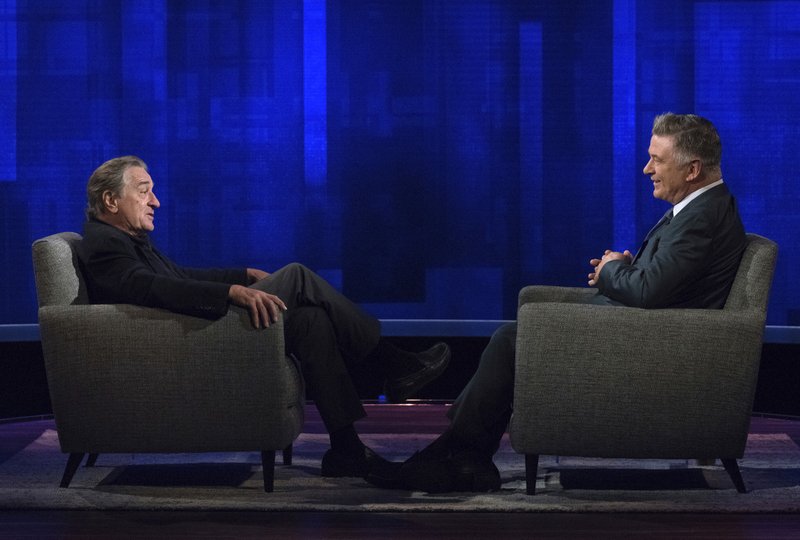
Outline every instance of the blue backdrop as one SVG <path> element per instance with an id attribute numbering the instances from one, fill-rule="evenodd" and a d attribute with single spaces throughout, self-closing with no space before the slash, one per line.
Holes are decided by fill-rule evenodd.
<path id="1" fill-rule="evenodd" d="M 30 258 L 30 242 L 55 231 L 82 229 L 85 183 L 93 168 L 112 156 L 133 153 L 148 161 L 162 207 L 156 214 L 155 242 L 178 262 L 189 265 L 250 265 L 270 270 L 297 260 L 317 270 L 375 315 L 387 318 L 514 318 L 518 288 L 528 283 L 584 285 L 590 259 L 606 248 L 633 249 L 666 206 L 652 197 L 649 179 L 642 174 L 653 116 L 666 110 L 703 114 L 716 122 L 724 142 L 723 174 L 739 201 L 747 230 L 774 238 L 781 246 L 768 323 L 800 325 L 800 296 L 789 271 L 798 267 L 798 182 L 782 178 L 800 155 L 800 3 L 793 1 L 604 0 L 577 2 L 538 0 L 272 0 L 235 1 L 5 0 L 0 5 L 0 161 L 2 323 L 36 322 L 36 305 Z"/>

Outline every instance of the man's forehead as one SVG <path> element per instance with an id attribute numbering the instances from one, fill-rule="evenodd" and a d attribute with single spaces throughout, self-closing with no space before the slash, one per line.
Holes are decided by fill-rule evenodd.
<path id="1" fill-rule="evenodd" d="M 152 179 L 145 169 L 138 167 L 134 166 L 127 169 L 124 174 L 127 178 L 128 183 L 136 185 L 143 184 L 148 184 L 152 183 Z"/>
<path id="2" fill-rule="evenodd" d="M 650 154 L 662 154 L 671 153 L 673 149 L 673 143 L 674 145 L 673 137 L 669 136 L 652 135 L 649 150 Z"/>

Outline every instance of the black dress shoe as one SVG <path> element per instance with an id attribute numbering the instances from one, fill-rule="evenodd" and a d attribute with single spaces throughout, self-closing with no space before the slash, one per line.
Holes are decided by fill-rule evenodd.
<path id="1" fill-rule="evenodd" d="M 390 462 L 379 455 L 365 445 L 362 452 L 357 454 L 347 453 L 331 448 L 324 454 L 321 465 L 321 476 L 326 477 L 358 477 L 363 478 L 370 474 L 378 478 L 393 478 L 397 476 L 397 472 L 402 464 Z"/>
<path id="2" fill-rule="evenodd" d="M 403 488 L 414 491 L 421 491 L 429 493 L 443 493 L 453 491 L 456 473 L 452 460 L 448 457 L 440 457 L 427 454 L 423 451 L 413 454 L 401 467 L 399 473 L 399 483 Z"/>
<path id="3" fill-rule="evenodd" d="M 436 379 L 446 368 L 451 357 L 451 351 L 447 343 L 438 343 L 429 349 L 417 355 L 421 368 L 417 371 L 408 375 L 387 381 L 385 387 L 385 394 L 390 403 L 401 403 L 413 396 L 429 383 Z"/>
<path id="4" fill-rule="evenodd" d="M 452 491 L 475 492 L 490 492 L 499 490 L 501 486 L 501 480 L 499 471 L 491 459 L 476 451 L 467 450 L 454 454 L 452 461 L 455 472 L 455 478 Z"/>
<path id="5" fill-rule="evenodd" d="M 385 463 L 371 467 L 368 473 L 363 477 L 365 481 L 376 487 L 387 489 L 403 489 L 404 487 L 400 478 L 400 470 L 403 463 L 386 461 Z"/>
<path id="6" fill-rule="evenodd" d="M 472 450 L 462 450 L 444 457 L 436 452 L 427 452 L 423 451 L 415 454 L 404 463 L 400 469 L 398 483 L 406 489 L 431 493 L 462 492 L 486 492 L 499 490 L 501 485 L 500 473 L 491 458 Z"/>
<path id="7" fill-rule="evenodd" d="M 445 431 L 442 435 L 422 450 L 417 452 L 404 463 L 390 463 L 391 467 L 379 467 L 372 470 L 365 478 L 367 482 L 377 487 L 389 489 L 409 489 L 403 479 L 403 472 L 408 476 L 420 474 L 420 476 L 430 478 L 432 474 L 427 470 L 423 470 L 417 473 L 415 467 L 425 467 L 428 462 L 442 462 L 450 457 L 450 445 L 451 435 L 450 431 Z"/>

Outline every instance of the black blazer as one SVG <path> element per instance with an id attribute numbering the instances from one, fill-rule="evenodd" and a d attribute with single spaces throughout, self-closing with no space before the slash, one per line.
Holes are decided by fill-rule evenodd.
<path id="1" fill-rule="evenodd" d="M 178 266 L 156 249 L 151 243 L 148 236 L 133 237 L 114 227 L 98 220 L 88 220 L 84 226 L 84 236 L 78 247 L 78 255 L 86 279 L 88 292 L 91 303 L 125 303 L 166 309 L 175 312 L 212 319 L 220 317 L 228 311 L 228 292 L 231 284 L 247 285 L 246 268 L 218 269 L 197 269 Z"/>
<path id="2" fill-rule="evenodd" d="M 745 232 L 733 197 L 724 183 L 711 189 L 694 199 L 673 218 L 651 231 L 631 265 L 620 261 L 611 261 L 602 268 L 597 285 L 601 296 L 593 303 L 607 303 L 646 308 L 723 308 L 746 244 Z"/>

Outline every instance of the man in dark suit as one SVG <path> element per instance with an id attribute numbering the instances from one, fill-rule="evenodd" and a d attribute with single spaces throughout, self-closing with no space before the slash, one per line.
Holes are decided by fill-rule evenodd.
<path id="1" fill-rule="evenodd" d="M 692 115 L 667 115 L 656 117 L 648 153 L 650 158 L 643 170 L 653 181 L 653 195 L 674 205 L 647 236 L 635 257 L 627 251 L 621 253 L 607 250 L 601 258 L 589 261 L 595 268 L 589 276 L 589 285 L 599 288 L 597 302 L 645 308 L 723 308 L 744 247 L 744 231 L 734 200 L 722 179 L 720 163 L 721 145 L 718 135 L 711 122 Z"/>
<path id="2" fill-rule="evenodd" d="M 655 118 L 645 171 L 653 183 L 653 196 L 674 205 L 649 233 L 635 256 L 631 252 L 606 250 L 602 257 L 589 260 L 592 267 L 588 283 L 599 290 L 591 303 L 646 308 L 723 308 L 746 243 L 745 234 L 734 200 L 721 177 L 721 145 L 719 135 L 711 122 L 698 116 L 667 113 Z M 435 492 L 460 491 L 492 491 L 500 488 L 500 475 L 492 460 L 511 416 L 516 338 L 516 322 L 497 329 L 484 351 L 477 371 L 448 412 L 451 422 L 444 434 L 404 463 L 392 482 L 381 478 L 367 479 L 377 485 Z"/>
<path id="3" fill-rule="evenodd" d="M 314 400 L 330 436 L 331 446 L 322 459 L 322 475 L 335 477 L 372 475 L 379 478 L 396 468 L 363 444 L 354 428 L 354 422 L 366 415 L 352 380 L 351 371 L 357 365 L 366 364 L 386 375 L 385 389 L 389 401 L 402 402 L 442 373 L 451 357 L 449 347 L 442 342 L 419 354 L 400 350 L 381 338 L 379 321 L 365 313 L 320 277 L 301 264 L 291 264 L 271 274 L 255 268 L 198 269 L 179 266 L 156 249 L 147 235 L 153 231 L 155 210 L 160 207 L 146 164 L 134 155 L 109 160 L 94 171 L 87 185 L 87 218 L 79 254 L 86 275 L 89 298 L 94 303 L 127 303 L 165 309 L 184 314 L 212 319 L 224 316 L 231 304 L 247 309 L 254 328 L 267 327 L 283 316 L 287 352 L 298 358 L 309 396 Z"/>

